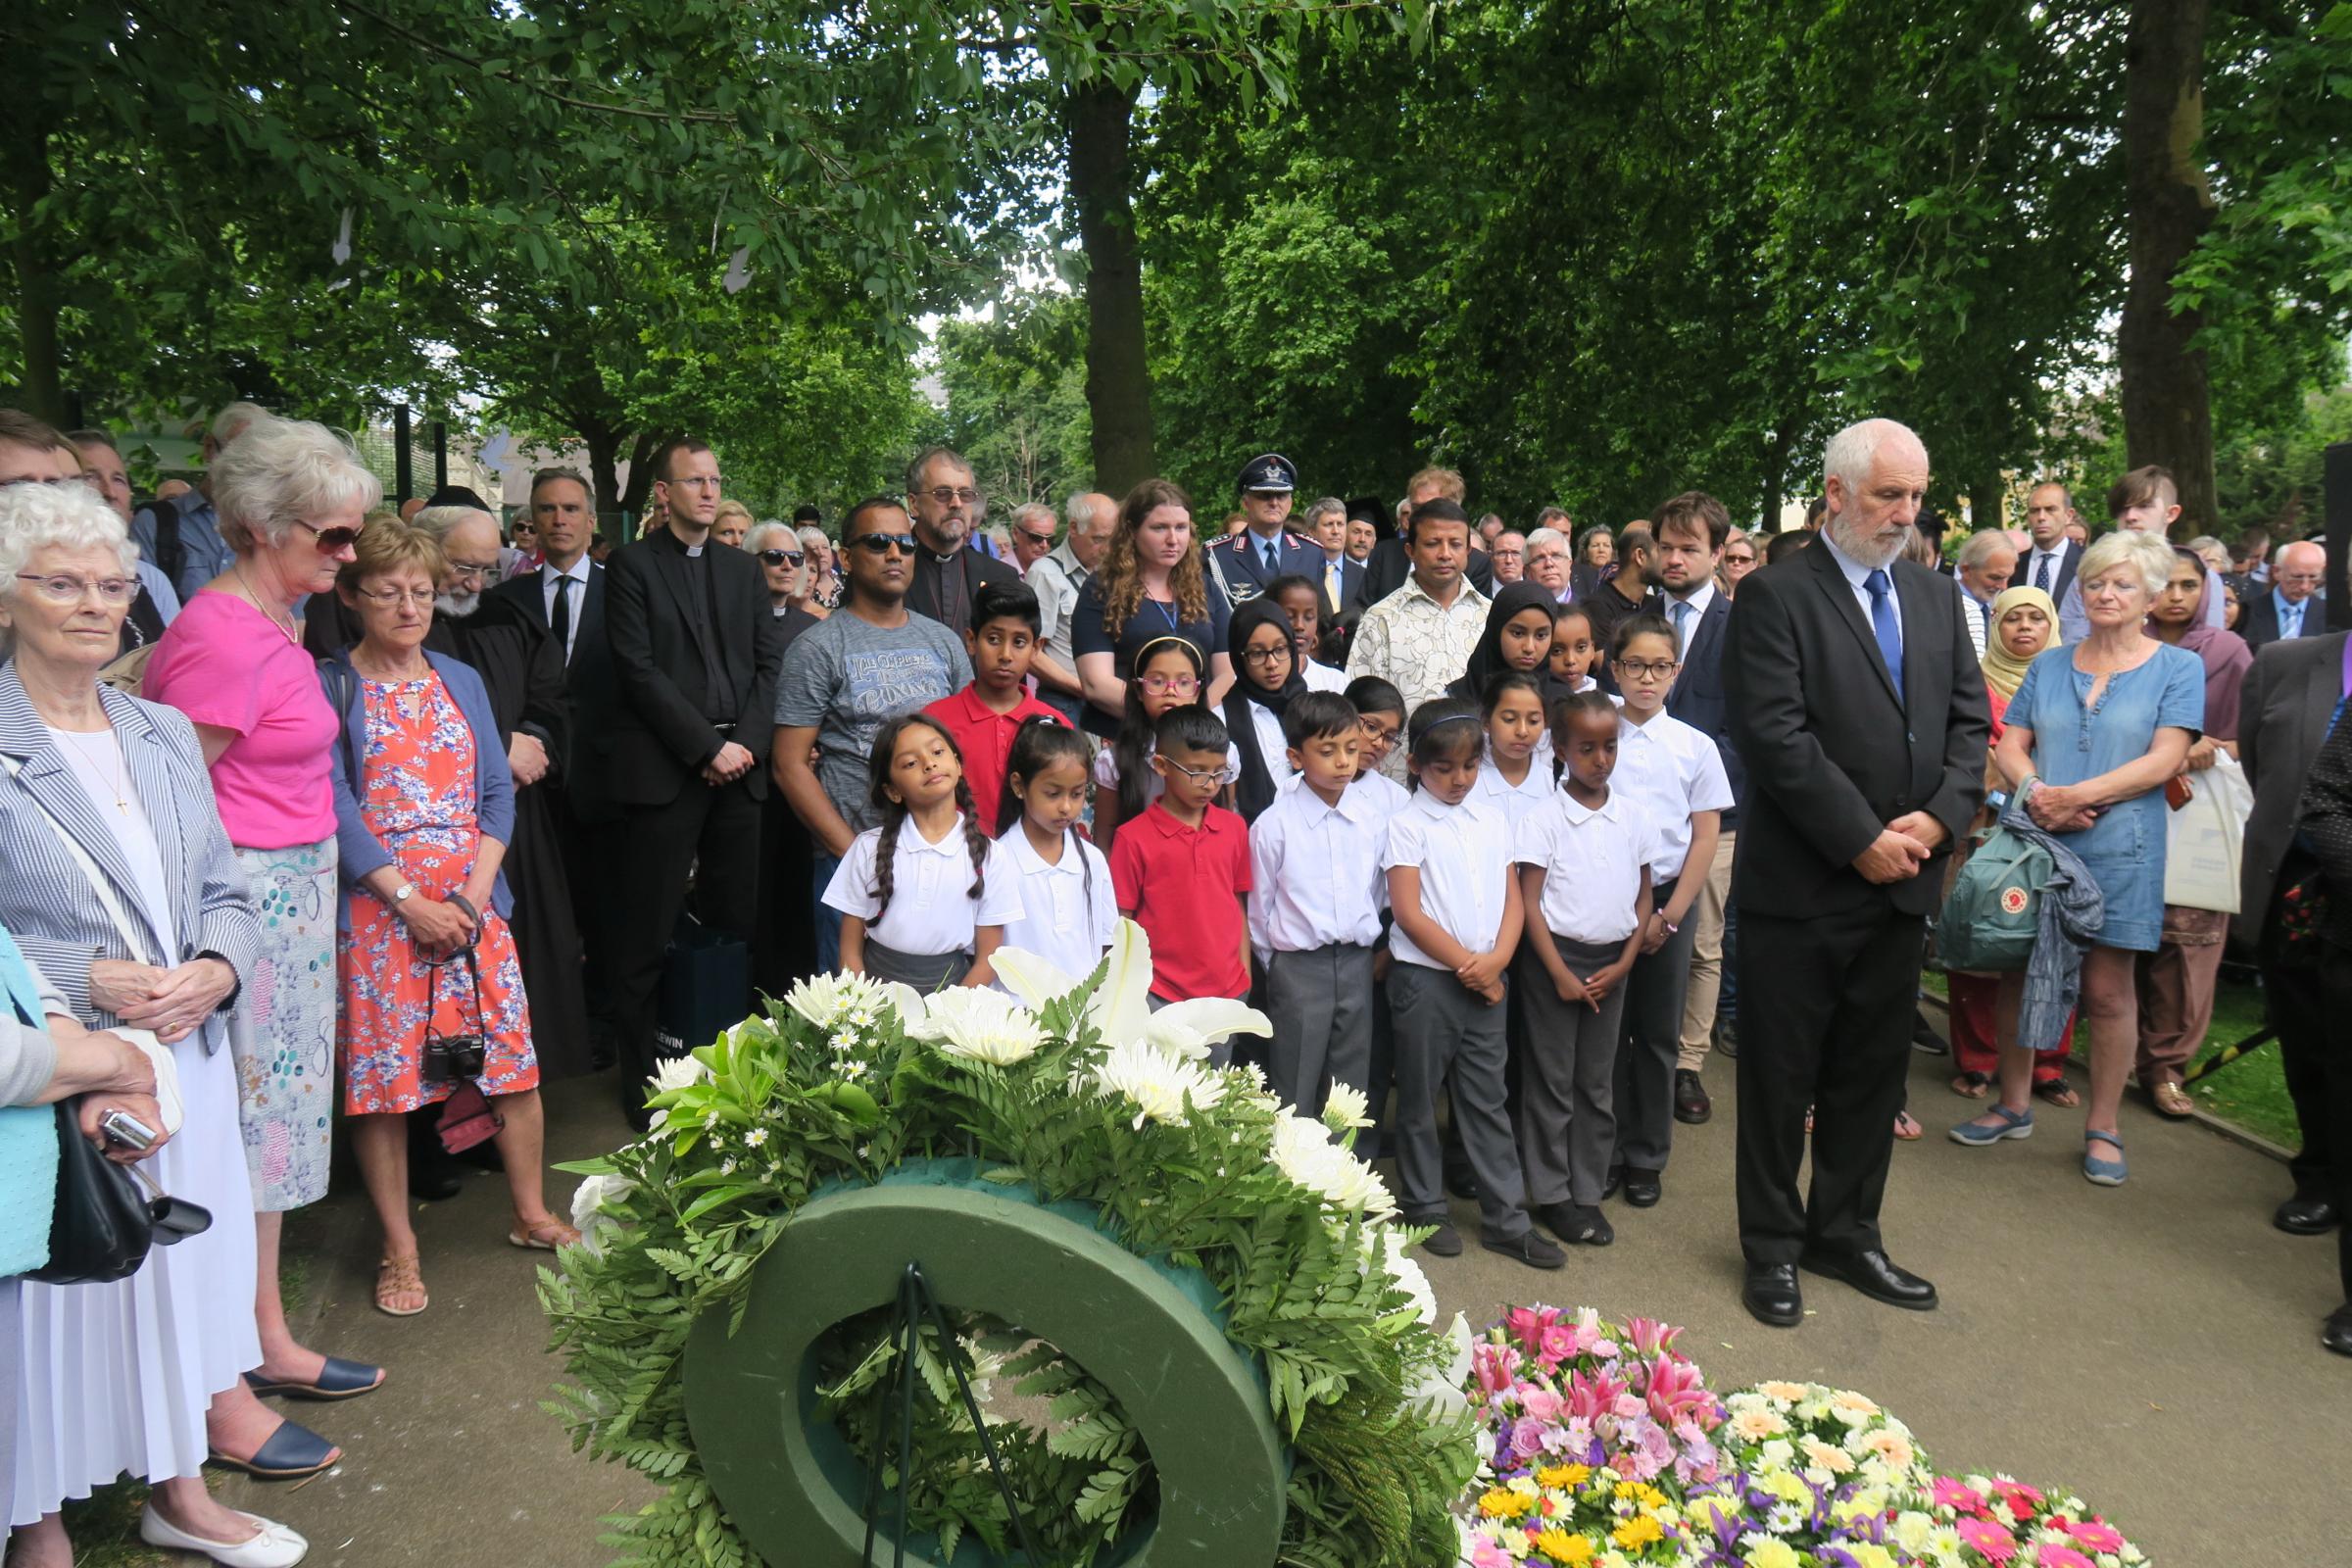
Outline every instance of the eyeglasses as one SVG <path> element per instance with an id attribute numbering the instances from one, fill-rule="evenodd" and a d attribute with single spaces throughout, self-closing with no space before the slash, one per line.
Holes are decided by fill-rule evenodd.
<path id="1" fill-rule="evenodd" d="M 976 489 L 941 486 L 924 493 L 937 504 L 944 507 L 960 503 L 966 506 L 974 505 L 981 499 Z"/>
<path id="2" fill-rule="evenodd" d="M 1194 769 L 1171 758 L 1162 758 L 1168 765 L 1192 780 L 1202 781 L 1215 785 L 1222 785 L 1231 782 L 1235 777 L 1235 770 L 1228 766 L 1220 766 L 1203 770 Z"/>
<path id="3" fill-rule="evenodd" d="M 434 602 L 437 594 L 431 589 L 410 589 L 370 590 L 362 588 L 355 590 L 359 596 L 372 603 L 387 608 L 396 608 L 405 603 L 429 608 Z"/>
<path id="4" fill-rule="evenodd" d="M 320 555 L 332 555 L 355 545 L 362 531 L 360 527 L 338 525 L 320 528 L 300 519 L 293 519 L 296 525 L 309 531 L 314 535 L 316 548 Z"/>
<path id="5" fill-rule="evenodd" d="M 911 557 L 916 552 L 916 539 L 911 533 L 894 533 L 872 532 L 845 541 L 846 548 L 858 549 L 877 556 L 895 548 L 899 553 Z"/>
<path id="6" fill-rule="evenodd" d="M 454 576 L 481 579 L 492 574 L 497 570 L 496 564 L 462 561 L 450 557 L 446 563 Z"/>
<path id="7" fill-rule="evenodd" d="M 1757 558 L 1751 553 L 1727 553 L 1725 560 L 1728 564 L 1752 564 Z"/>
<path id="8" fill-rule="evenodd" d="M 1271 667 L 1278 660 L 1288 658 L 1293 652 L 1289 645 L 1272 647 L 1244 649 L 1242 657 L 1247 663 Z"/>
<path id="9" fill-rule="evenodd" d="M 1167 675 L 1156 674 L 1141 677 L 1138 682 L 1142 689 L 1151 695 L 1162 695 L 1170 692 L 1189 693 L 1197 691 L 1200 685 L 1197 677 L 1190 675 Z"/>
<path id="10" fill-rule="evenodd" d="M 1018 529 L 1019 535 L 1034 544 L 1051 547 L 1054 542 L 1055 536 L 1052 531 L 1041 533 L 1025 529 Z"/>
<path id="11" fill-rule="evenodd" d="M 1672 661 L 1650 662 L 1618 660 L 1614 662 L 1615 667 L 1631 678 L 1662 681 L 1670 679 L 1679 667 L 1679 662 Z"/>
<path id="12" fill-rule="evenodd" d="M 127 604 L 136 593 L 138 585 L 135 579 L 119 577 L 91 579 L 70 574 L 41 574 L 18 572 L 17 579 L 34 584 L 35 592 L 45 599 L 60 606 L 77 604 L 94 589 L 102 603 L 113 607 Z"/>
<path id="13" fill-rule="evenodd" d="M 766 549 L 758 553 L 761 562 L 768 565 L 799 565 L 804 558 L 803 553 L 786 551 L 781 549 Z"/>

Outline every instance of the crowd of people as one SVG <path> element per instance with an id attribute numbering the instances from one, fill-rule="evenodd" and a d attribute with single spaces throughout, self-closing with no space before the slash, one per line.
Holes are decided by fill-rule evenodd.
<path id="1" fill-rule="evenodd" d="M 2165 1116 L 2188 1114 L 2182 1068 L 2206 1031 L 2230 918 L 2260 957 L 2306 1138 L 2280 1227 L 2331 1232 L 2352 1194 L 2351 1009 L 2352 655 L 2327 622 L 2317 545 L 2167 541 L 2180 508 L 2163 469 L 2126 474 L 2094 538 L 2058 483 L 2032 490 L 2023 531 L 1990 526 L 1939 549 L 1925 446 L 1899 423 L 1867 419 L 1833 438 L 1807 528 L 1749 533 L 1700 490 L 1618 529 L 1471 515 L 1461 474 L 1425 467 L 1397 503 L 1300 498 L 1297 466 L 1273 452 L 1246 463 L 1223 528 L 1167 479 L 1018 509 L 994 541 L 971 464 L 939 447 L 838 519 L 762 520 L 732 499 L 707 443 L 673 440 L 652 458 L 650 523 L 634 540 L 599 539 L 592 488 L 574 471 L 541 470 L 515 518 L 458 489 L 392 513 L 347 442 L 324 427 L 234 404 L 211 421 L 198 481 L 140 508 L 111 441 L 0 413 L 0 1104 L 76 1101 L 80 1129 L 214 1220 L 115 1284 L 45 1285 L 0 1249 L 0 1486 L 22 1564 L 70 1563 L 59 1505 L 127 1471 L 153 1482 L 146 1539 L 243 1565 L 300 1561 L 298 1535 L 212 1500 L 207 1460 L 278 1480 L 317 1473 L 341 1450 L 264 1401 L 364 1396 L 386 1375 L 296 1341 L 278 1288 L 282 1215 L 322 1197 L 344 1136 L 381 1232 L 374 1305 L 403 1318 L 432 1305 L 416 1203 L 453 1191 L 452 1153 L 496 1151 L 522 1250 L 577 1239 L 545 1202 L 540 1081 L 617 1066 L 624 1110 L 643 1128 L 643 1080 L 691 1041 L 664 997 L 698 983 L 724 1016 L 834 967 L 931 987 L 990 984 L 1007 944 L 1085 975 L 1128 916 L 1151 937 L 1153 1002 L 1250 997 L 1276 1024 L 1250 1051 L 1274 1094 L 1311 1114 L 1343 1084 L 1372 1107 L 1358 1151 L 1394 1161 L 1399 1207 L 1440 1256 L 1463 1251 L 1448 1198 L 1476 1203 L 1478 1245 L 1539 1270 L 1615 1239 L 1607 1204 L 1661 1204 L 1678 1128 L 1710 1122 L 1715 1059 L 1737 1072 L 1741 1299 L 1765 1323 L 1801 1321 L 1800 1266 L 1900 1307 L 1934 1307 L 1936 1287 L 1892 1262 L 1877 1224 L 1893 1145 L 1922 1131 L 1905 1092 L 1932 919 L 1972 841 L 1997 821 L 2065 868 L 2026 969 L 1950 976 L 1955 1142 L 1987 1148 L 2032 1134 L 2036 1101 L 2086 1104 L 2082 1175 L 2109 1187 L 2129 1178 L 2118 1112 L 2130 1075 Z M 2242 902 L 2168 903 L 2169 819 L 2219 767 L 2251 783 Z M 742 946 L 743 969 L 681 966 L 703 937 Z M 139 1150 L 99 1131 L 120 1113 L 157 1135 Z M 2064 1069 L 2080 1022 L 2087 1096 Z M 2352 1306 L 2323 1337 L 2352 1354 Z"/>

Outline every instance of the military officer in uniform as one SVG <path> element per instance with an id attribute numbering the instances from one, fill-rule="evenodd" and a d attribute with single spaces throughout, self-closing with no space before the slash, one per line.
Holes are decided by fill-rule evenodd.
<path id="1" fill-rule="evenodd" d="M 1229 540 L 1219 542 L 1208 552 L 1216 584 L 1236 606 L 1262 593 L 1266 585 L 1283 575 L 1296 574 L 1321 581 L 1324 552 L 1314 543 L 1285 529 L 1297 486 L 1296 466 L 1280 454 L 1265 454 L 1251 460 L 1242 468 L 1238 484 L 1248 528 Z"/>

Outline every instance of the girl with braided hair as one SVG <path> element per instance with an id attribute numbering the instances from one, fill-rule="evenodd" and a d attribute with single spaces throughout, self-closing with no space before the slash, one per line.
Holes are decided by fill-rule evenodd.
<path id="1" fill-rule="evenodd" d="M 995 976 L 988 957 L 1002 944 L 1004 925 L 1022 914 L 1017 878 L 1004 871 L 984 825 L 977 820 L 959 751 L 943 723 L 919 711 L 891 719 L 879 731 L 869 760 L 869 801 L 881 823 L 858 835 L 824 891 L 823 903 L 843 914 L 842 969 L 930 992 L 951 985 L 986 986 Z"/>

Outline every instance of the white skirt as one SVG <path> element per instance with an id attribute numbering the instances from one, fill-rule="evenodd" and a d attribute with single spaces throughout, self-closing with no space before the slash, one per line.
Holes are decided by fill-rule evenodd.
<path id="1" fill-rule="evenodd" d="M 126 1473 L 152 1482 L 200 1475 L 209 1451 L 205 1417 L 210 1399 L 261 1361 L 255 1318 L 256 1250 L 253 1200 L 240 1131 L 236 1070 L 220 1024 L 214 1024 L 217 1051 L 208 1056 L 198 1035 L 173 1046 L 185 1110 L 184 1128 L 152 1160 L 155 1177 L 169 1194 L 208 1207 L 214 1222 L 205 1233 L 153 1250 L 136 1274 L 110 1285 L 53 1286 L 27 1281 L 23 1289 L 20 1384 L 17 1396 L 13 1526 L 24 1526 Z"/>

